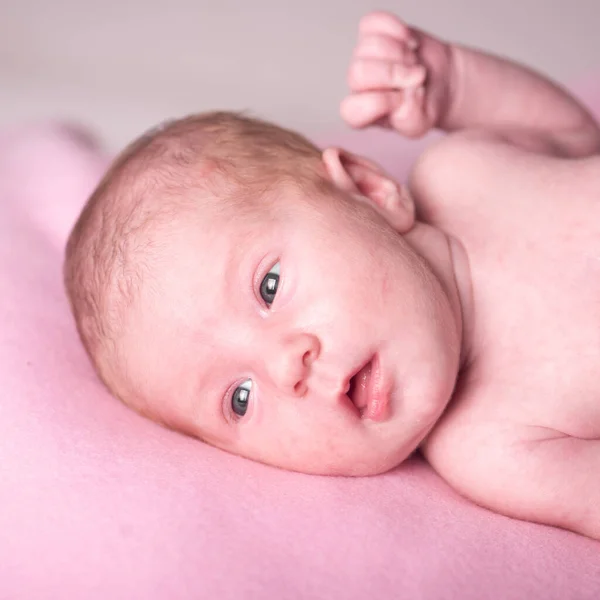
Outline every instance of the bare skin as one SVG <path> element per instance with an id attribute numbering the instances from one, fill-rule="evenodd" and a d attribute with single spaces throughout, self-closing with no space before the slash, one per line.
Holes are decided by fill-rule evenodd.
<path id="1" fill-rule="evenodd" d="M 600 540 L 600 217 L 600 130 L 590 115 L 573 98 L 535 73 L 503 60 L 440 41 L 408 27 L 389 13 L 372 13 L 361 21 L 359 42 L 348 73 L 352 94 L 342 103 L 342 116 L 354 127 L 385 124 L 410 137 L 418 137 L 434 126 L 451 133 L 419 159 L 408 182 L 420 219 L 444 231 L 464 247 L 468 266 L 464 280 L 456 273 L 468 325 L 469 348 L 451 404 L 421 446 L 426 459 L 456 489 L 479 504 L 509 516 L 560 526 Z"/>
<path id="2" fill-rule="evenodd" d="M 314 474 L 371 475 L 392 469 L 418 448 L 437 471 L 457 490 L 480 505 L 510 516 L 566 528 L 600 540 L 600 204 L 600 131 L 596 122 L 573 97 L 538 74 L 503 59 L 437 40 L 385 12 L 365 16 L 349 72 L 350 95 L 342 102 L 341 114 L 351 126 L 384 125 L 407 137 L 419 137 L 435 127 L 449 133 L 416 161 L 407 185 L 401 185 L 368 160 L 332 147 L 324 150 L 319 170 L 333 185 L 311 194 L 292 182 L 277 186 L 251 206 L 250 217 L 212 208 L 211 202 L 155 231 L 146 280 L 119 340 L 122 398 L 144 414 L 230 452 L 283 468 Z"/>

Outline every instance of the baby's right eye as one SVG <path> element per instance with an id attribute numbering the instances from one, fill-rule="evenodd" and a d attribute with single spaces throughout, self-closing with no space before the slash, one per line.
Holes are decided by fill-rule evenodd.
<path id="1" fill-rule="evenodd" d="M 264 277 L 260 286 L 260 294 L 264 302 L 269 306 L 273 303 L 278 288 L 280 273 L 280 264 L 278 261 Z"/>
<path id="2" fill-rule="evenodd" d="M 249 378 L 240 385 L 236 387 L 232 395 L 231 402 L 231 407 L 234 413 L 238 416 L 244 416 L 247 410 L 252 382 Z"/>

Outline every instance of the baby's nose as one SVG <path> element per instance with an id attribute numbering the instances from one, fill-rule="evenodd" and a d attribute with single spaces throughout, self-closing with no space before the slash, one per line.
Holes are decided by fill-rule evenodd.
<path id="1" fill-rule="evenodd" d="M 306 393 L 307 389 L 306 381 L 310 371 L 312 363 L 317 359 L 320 352 L 320 343 L 317 337 L 308 333 L 299 332 L 287 337 L 275 348 L 270 360 L 269 371 L 274 384 L 287 394 L 300 397 Z"/>

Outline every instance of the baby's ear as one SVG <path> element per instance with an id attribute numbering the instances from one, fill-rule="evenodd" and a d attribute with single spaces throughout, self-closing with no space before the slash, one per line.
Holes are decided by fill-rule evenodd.
<path id="1" fill-rule="evenodd" d="M 379 166 L 367 159 L 337 148 L 328 148 L 323 151 L 322 158 L 326 170 L 333 183 L 340 189 L 352 194 L 357 194 L 368 199 L 398 232 L 405 233 L 413 227 L 415 218 L 415 209 L 413 200 L 407 189 L 385 173 Z"/>

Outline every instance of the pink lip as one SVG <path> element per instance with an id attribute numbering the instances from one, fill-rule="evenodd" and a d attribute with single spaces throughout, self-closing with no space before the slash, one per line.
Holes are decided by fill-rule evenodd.
<path id="1" fill-rule="evenodd" d="M 389 403 L 390 391 L 384 383 L 379 357 L 376 353 L 372 360 L 372 366 L 371 375 L 368 384 L 368 401 L 367 406 L 362 415 L 364 418 L 379 422 L 384 420 L 387 407 Z"/>
<path id="2" fill-rule="evenodd" d="M 390 387 L 384 379 L 378 354 L 375 354 L 354 376 L 358 375 L 366 368 L 371 368 L 368 374 L 363 373 L 360 377 L 366 377 L 366 381 L 360 382 L 361 388 L 357 389 L 359 384 L 355 383 L 352 400 L 359 411 L 361 418 L 379 422 L 385 420 L 390 398 Z"/>

